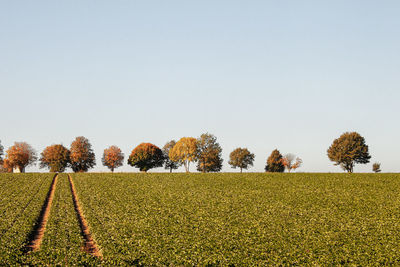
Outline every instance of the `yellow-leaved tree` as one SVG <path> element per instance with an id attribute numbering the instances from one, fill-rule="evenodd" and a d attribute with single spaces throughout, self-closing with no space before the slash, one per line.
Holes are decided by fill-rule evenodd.
<path id="1" fill-rule="evenodd" d="M 196 162 L 198 158 L 198 154 L 197 139 L 192 137 L 182 137 L 174 146 L 169 152 L 169 157 L 171 161 L 178 162 L 184 165 L 186 172 L 189 172 L 189 168 L 190 162 Z"/>

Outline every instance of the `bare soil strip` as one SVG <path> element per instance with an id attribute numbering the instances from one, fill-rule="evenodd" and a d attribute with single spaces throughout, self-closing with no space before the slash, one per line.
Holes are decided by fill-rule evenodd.
<path id="1" fill-rule="evenodd" d="M 82 234 L 84 239 L 84 251 L 96 257 L 102 258 L 102 255 L 91 234 L 90 231 L 88 224 L 85 218 L 84 217 L 83 212 L 80 205 L 73 181 L 70 175 L 68 175 L 68 178 L 70 183 L 73 200 L 75 209 L 81 229 Z"/>
<path id="2" fill-rule="evenodd" d="M 35 251 L 39 250 L 43 239 L 46 228 L 46 225 L 50 214 L 52 202 L 54 197 L 54 194 L 56 187 L 58 177 L 58 173 L 54 177 L 45 201 L 42 207 L 42 209 L 38 218 L 37 222 L 34 227 L 33 230 L 29 236 L 28 241 L 28 243 L 26 247 L 26 252 Z"/>

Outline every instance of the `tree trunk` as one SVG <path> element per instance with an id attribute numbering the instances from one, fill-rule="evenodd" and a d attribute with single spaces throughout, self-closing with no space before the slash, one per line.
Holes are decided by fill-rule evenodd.
<path id="1" fill-rule="evenodd" d="M 170 173 L 172 173 L 172 167 L 170 167 Z"/>
<path id="2" fill-rule="evenodd" d="M 114 172 L 114 168 L 111 168 L 112 174 Z"/>
<path id="3" fill-rule="evenodd" d="M 240 168 L 240 173 L 242 173 L 242 168 Z"/>
<path id="4" fill-rule="evenodd" d="M 189 173 L 189 161 L 186 161 L 184 164 L 186 172 L 187 173 Z"/>

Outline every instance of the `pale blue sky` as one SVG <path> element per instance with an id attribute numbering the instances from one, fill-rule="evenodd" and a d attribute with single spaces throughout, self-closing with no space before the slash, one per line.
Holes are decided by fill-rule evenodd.
<path id="1" fill-rule="evenodd" d="M 111 145 L 117 145 L 128 155 L 135 146 L 142 142 L 151 142 L 161 147 L 169 140 L 209 132 L 216 135 L 223 149 L 224 171 L 232 171 L 227 163 L 229 154 L 236 147 L 247 147 L 256 154 L 255 166 L 250 171 L 263 171 L 266 159 L 273 149 L 278 148 L 283 154 L 291 152 L 303 158 L 304 166 L 298 171 L 342 171 L 328 160 L 326 151 L 332 141 L 346 131 L 357 131 L 365 137 L 372 156 L 371 164 L 355 167 L 356 172 L 370 171 L 372 162 L 380 161 L 384 171 L 400 172 L 400 125 L 398 117 L 400 113 L 400 1 L 394 1 L 187 1 L 0 1 L 0 92 L 2 113 L 0 139 L 6 149 L 15 141 L 27 141 L 40 152 L 48 145 L 59 143 L 69 146 L 74 138 L 81 135 L 88 137 L 94 148 L 98 164 L 94 171 L 106 170 L 100 162 L 103 149 Z M 125 164 L 119 171 L 138 171 Z M 27 169 L 34 172 L 37 167 Z"/>

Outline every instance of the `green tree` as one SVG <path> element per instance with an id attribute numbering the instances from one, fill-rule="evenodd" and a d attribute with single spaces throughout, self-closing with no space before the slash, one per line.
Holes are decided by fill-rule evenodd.
<path id="1" fill-rule="evenodd" d="M 282 154 L 278 151 L 280 150 L 275 149 L 271 154 L 267 160 L 267 163 L 265 169 L 266 172 L 284 172 L 285 168 L 285 167 L 283 164 L 283 159 Z"/>
<path id="2" fill-rule="evenodd" d="M 180 162 L 175 162 L 170 159 L 169 154 L 170 150 L 175 146 L 176 142 L 175 140 L 171 140 L 165 144 L 162 150 L 164 155 L 165 163 L 164 164 L 165 169 L 170 171 L 171 174 L 174 169 L 178 169 L 178 167 L 182 165 Z"/>
<path id="3" fill-rule="evenodd" d="M 91 168 L 93 168 L 96 164 L 95 159 L 95 155 L 88 139 L 82 136 L 78 137 L 76 137 L 76 139 L 71 143 L 70 154 L 70 158 L 71 168 L 72 168 L 74 172 L 86 172 Z"/>
<path id="4" fill-rule="evenodd" d="M 160 148 L 150 143 L 142 143 L 132 150 L 132 152 L 128 160 L 128 164 L 132 166 L 140 169 L 140 171 L 145 172 L 153 168 L 162 167 L 164 162 L 164 157 L 163 153 Z"/>
<path id="5" fill-rule="evenodd" d="M 373 164 L 372 168 L 375 173 L 377 173 L 381 172 L 381 164 L 377 162 Z"/>
<path id="6" fill-rule="evenodd" d="M 196 162 L 198 158 L 198 155 L 197 142 L 196 138 L 190 137 L 182 137 L 174 146 L 170 151 L 169 153 L 169 157 L 172 161 L 177 162 L 178 162 L 183 165 L 184 165 L 186 172 L 189 172 L 189 167 L 191 162 Z"/>
<path id="7" fill-rule="evenodd" d="M 247 169 L 251 166 L 253 166 L 254 158 L 255 160 L 255 155 L 252 153 L 246 148 L 237 148 L 231 152 L 230 155 L 230 159 L 228 163 L 233 167 L 231 168 L 240 168 L 240 172 L 242 173 L 242 169 Z"/>
<path id="8" fill-rule="evenodd" d="M 58 145 L 47 146 L 41 154 L 40 163 L 40 168 L 49 168 L 51 173 L 52 172 L 64 172 L 70 162 L 70 151 L 62 145 L 58 143 Z"/>
<path id="9" fill-rule="evenodd" d="M 217 138 L 211 134 L 207 133 L 201 135 L 197 140 L 198 161 L 197 166 L 197 170 L 203 172 L 203 173 L 208 172 L 219 172 L 222 168 L 222 161 L 223 163 L 222 154 L 222 149 L 217 142 Z"/>
<path id="10" fill-rule="evenodd" d="M 342 167 L 342 169 L 352 174 L 355 164 L 364 164 L 368 163 L 371 157 L 369 154 L 368 147 L 365 142 L 365 138 L 356 132 L 347 132 L 343 134 L 338 138 L 334 140 L 332 144 L 327 151 L 328 156 L 331 161 L 335 162 L 335 165 L 338 165 Z"/>

